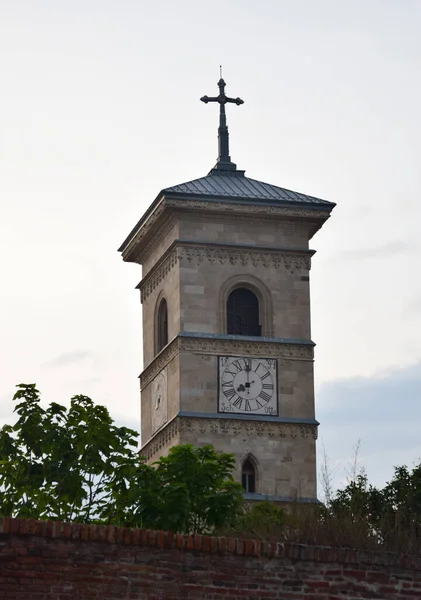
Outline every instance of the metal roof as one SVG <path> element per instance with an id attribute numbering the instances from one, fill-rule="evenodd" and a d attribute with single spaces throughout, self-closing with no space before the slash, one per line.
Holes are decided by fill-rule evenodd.
<path id="1" fill-rule="evenodd" d="M 184 183 L 167 188 L 163 190 L 163 194 L 173 194 L 203 196 L 250 199 L 284 202 L 314 204 L 329 206 L 334 206 L 334 203 L 301 193 L 296 192 L 270 184 L 249 178 L 244 176 L 244 171 L 224 171 L 213 169 L 207 176 Z"/>

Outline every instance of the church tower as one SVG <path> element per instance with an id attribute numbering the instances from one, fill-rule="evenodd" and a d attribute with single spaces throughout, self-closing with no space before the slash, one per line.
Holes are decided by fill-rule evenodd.
<path id="1" fill-rule="evenodd" d="M 151 462 L 166 454 L 172 445 L 187 443 L 198 445 L 212 444 L 216 450 L 232 453 L 236 456 L 236 479 L 243 484 L 246 498 L 286 501 L 316 501 L 316 443 L 318 423 L 315 418 L 313 369 L 313 344 L 311 340 L 309 275 L 313 250 L 309 249 L 309 241 L 329 217 L 335 204 L 330 202 L 251 179 L 230 160 L 225 110 L 226 103 L 243 104 L 242 100 L 225 96 L 225 81 L 220 78 L 218 96 L 200 100 L 219 103 L 220 117 L 218 133 L 219 156 L 216 165 L 206 176 L 162 190 L 119 249 L 124 261 L 141 264 L 143 277 L 139 284 L 143 317 L 143 370 L 140 376 L 142 453 Z"/>

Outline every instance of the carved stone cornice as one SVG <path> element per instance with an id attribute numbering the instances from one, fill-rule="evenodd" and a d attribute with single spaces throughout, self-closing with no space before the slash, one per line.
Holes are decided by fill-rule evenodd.
<path id="1" fill-rule="evenodd" d="M 156 356 L 140 375 L 140 388 L 141 390 L 147 386 L 158 374 L 180 351 L 180 338 L 176 337 Z"/>
<path id="2" fill-rule="evenodd" d="M 271 358 L 293 358 L 298 359 L 313 360 L 314 353 L 312 345 L 273 341 L 261 341 L 244 339 L 246 340 L 219 338 L 193 337 L 188 337 L 183 335 L 180 339 L 181 343 L 181 349 L 191 352 L 203 354 L 239 356 L 245 356 L 249 355 L 266 357 Z"/>
<path id="3" fill-rule="evenodd" d="M 181 433 L 180 443 L 183 443 L 182 432 L 190 432 L 202 435 L 209 433 L 212 437 L 220 435 L 230 437 L 239 435 L 254 438 L 265 437 L 274 440 L 280 440 L 288 438 L 317 439 L 317 424 L 270 422 L 264 422 L 256 420 L 241 420 L 233 418 L 228 419 L 222 418 L 201 418 L 181 417 L 177 416 L 157 433 L 152 439 L 143 446 L 140 452 L 148 461 L 153 459 L 163 449 L 175 444 L 174 438 Z"/>
<path id="4" fill-rule="evenodd" d="M 324 220 L 328 218 L 332 209 L 331 208 L 325 209 L 320 208 L 314 209 L 306 207 L 274 205 L 262 202 L 261 203 L 252 201 L 242 202 L 228 201 L 230 202 L 203 200 L 187 198 L 179 199 L 169 197 L 166 201 L 166 205 L 170 207 L 187 209 L 192 210 L 209 210 L 221 212 L 244 214 L 245 213 L 268 215 L 274 215 L 303 218 L 320 219 Z"/>
<path id="5" fill-rule="evenodd" d="M 137 247 L 152 229 L 159 218 L 166 208 L 166 204 L 163 198 L 147 218 L 143 217 L 136 227 L 137 229 L 130 240 L 123 243 L 123 245 L 119 248 L 122 253 L 123 260 L 129 260 L 134 261 L 133 256 L 139 253 L 139 249 Z"/>
<path id="6" fill-rule="evenodd" d="M 183 261 L 187 263 L 200 265 L 205 262 L 219 264 L 246 265 L 251 264 L 255 267 L 265 267 L 284 268 L 291 274 L 310 271 L 311 265 L 311 257 L 314 252 L 310 250 L 300 250 L 254 247 L 243 247 L 236 245 L 219 245 L 208 243 L 200 244 L 176 240 L 163 256 L 141 281 L 137 287 L 141 292 L 141 298 L 142 304 L 158 286 L 165 277 L 179 262 Z"/>
<path id="7" fill-rule="evenodd" d="M 140 375 L 140 390 L 144 389 L 169 362 L 182 350 L 188 352 L 213 355 L 248 356 L 275 358 L 282 360 L 299 360 L 312 361 L 314 356 L 313 344 L 286 342 L 261 338 L 254 340 L 247 339 L 241 340 L 224 336 L 216 337 L 194 336 L 184 333 L 171 341 L 152 361 Z M 283 366 L 287 368 L 290 364 L 284 362 Z"/>
<path id="8" fill-rule="evenodd" d="M 159 260 L 145 276 L 138 285 L 136 289 L 140 289 L 141 295 L 141 302 L 143 303 L 149 296 L 159 285 L 169 272 L 171 272 L 181 259 L 181 253 L 179 248 L 175 248 L 170 252 L 165 254 L 161 260 Z"/>
<path id="9" fill-rule="evenodd" d="M 297 219 L 301 221 L 305 219 L 312 223 L 312 235 L 321 227 L 322 223 L 328 219 L 332 208 L 314 208 L 295 206 L 284 206 L 255 202 L 216 201 L 187 198 L 168 198 L 162 195 L 157 198 L 155 207 L 151 208 L 149 214 L 141 219 L 136 227 L 132 237 L 125 241 L 120 249 L 125 260 L 138 262 L 143 255 L 144 249 L 144 243 L 156 228 L 156 223 L 166 209 L 195 211 L 216 212 L 234 216 L 249 222 L 255 216 L 273 218 L 277 217 L 281 219 L 286 218 L 293 220 Z"/>
<path id="10" fill-rule="evenodd" d="M 179 418 L 175 418 L 164 426 L 159 432 L 157 432 L 151 440 L 141 448 L 140 455 L 145 457 L 147 461 L 151 461 L 154 457 L 158 458 L 157 453 L 163 448 L 170 447 L 177 444 L 176 436 L 180 433 L 180 422 Z"/>
<path id="11" fill-rule="evenodd" d="M 139 262 L 144 264 L 154 251 L 164 239 L 165 237 L 177 223 L 177 218 L 175 213 L 172 210 L 167 216 L 163 218 L 162 222 L 159 226 L 158 229 L 150 239 L 145 242 L 137 256 Z"/>

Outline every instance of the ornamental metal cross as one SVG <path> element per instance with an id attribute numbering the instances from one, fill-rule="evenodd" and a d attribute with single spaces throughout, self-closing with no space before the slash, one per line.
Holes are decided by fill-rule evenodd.
<path id="1" fill-rule="evenodd" d="M 218 83 L 219 89 L 219 95 L 216 97 L 203 96 L 200 100 L 205 103 L 212 102 L 217 102 L 220 106 L 220 113 L 218 133 L 218 152 L 219 154 L 216 167 L 217 169 L 228 170 L 236 170 L 236 164 L 232 163 L 229 154 L 229 138 L 228 129 L 226 121 L 225 104 L 228 103 L 233 103 L 240 105 L 244 103 L 244 101 L 238 97 L 234 99 L 226 96 L 225 91 L 225 82 L 221 77 Z"/>

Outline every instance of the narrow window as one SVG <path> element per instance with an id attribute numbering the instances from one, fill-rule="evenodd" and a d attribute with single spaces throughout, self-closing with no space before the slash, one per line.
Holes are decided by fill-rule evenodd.
<path id="1" fill-rule="evenodd" d="M 159 352 L 167 345 L 168 341 L 168 316 L 167 303 L 165 299 L 162 299 L 159 306 L 158 310 L 157 321 L 157 352 Z"/>
<path id="2" fill-rule="evenodd" d="M 258 299 L 252 291 L 246 288 L 237 288 L 230 293 L 227 302 L 227 333 L 232 334 L 248 336 L 261 336 L 261 327 L 259 323 L 259 304 Z"/>
<path id="3" fill-rule="evenodd" d="M 252 464 L 249 460 L 246 460 L 243 465 L 242 470 L 242 485 L 245 491 L 251 493 L 255 493 L 255 470 Z"/>

